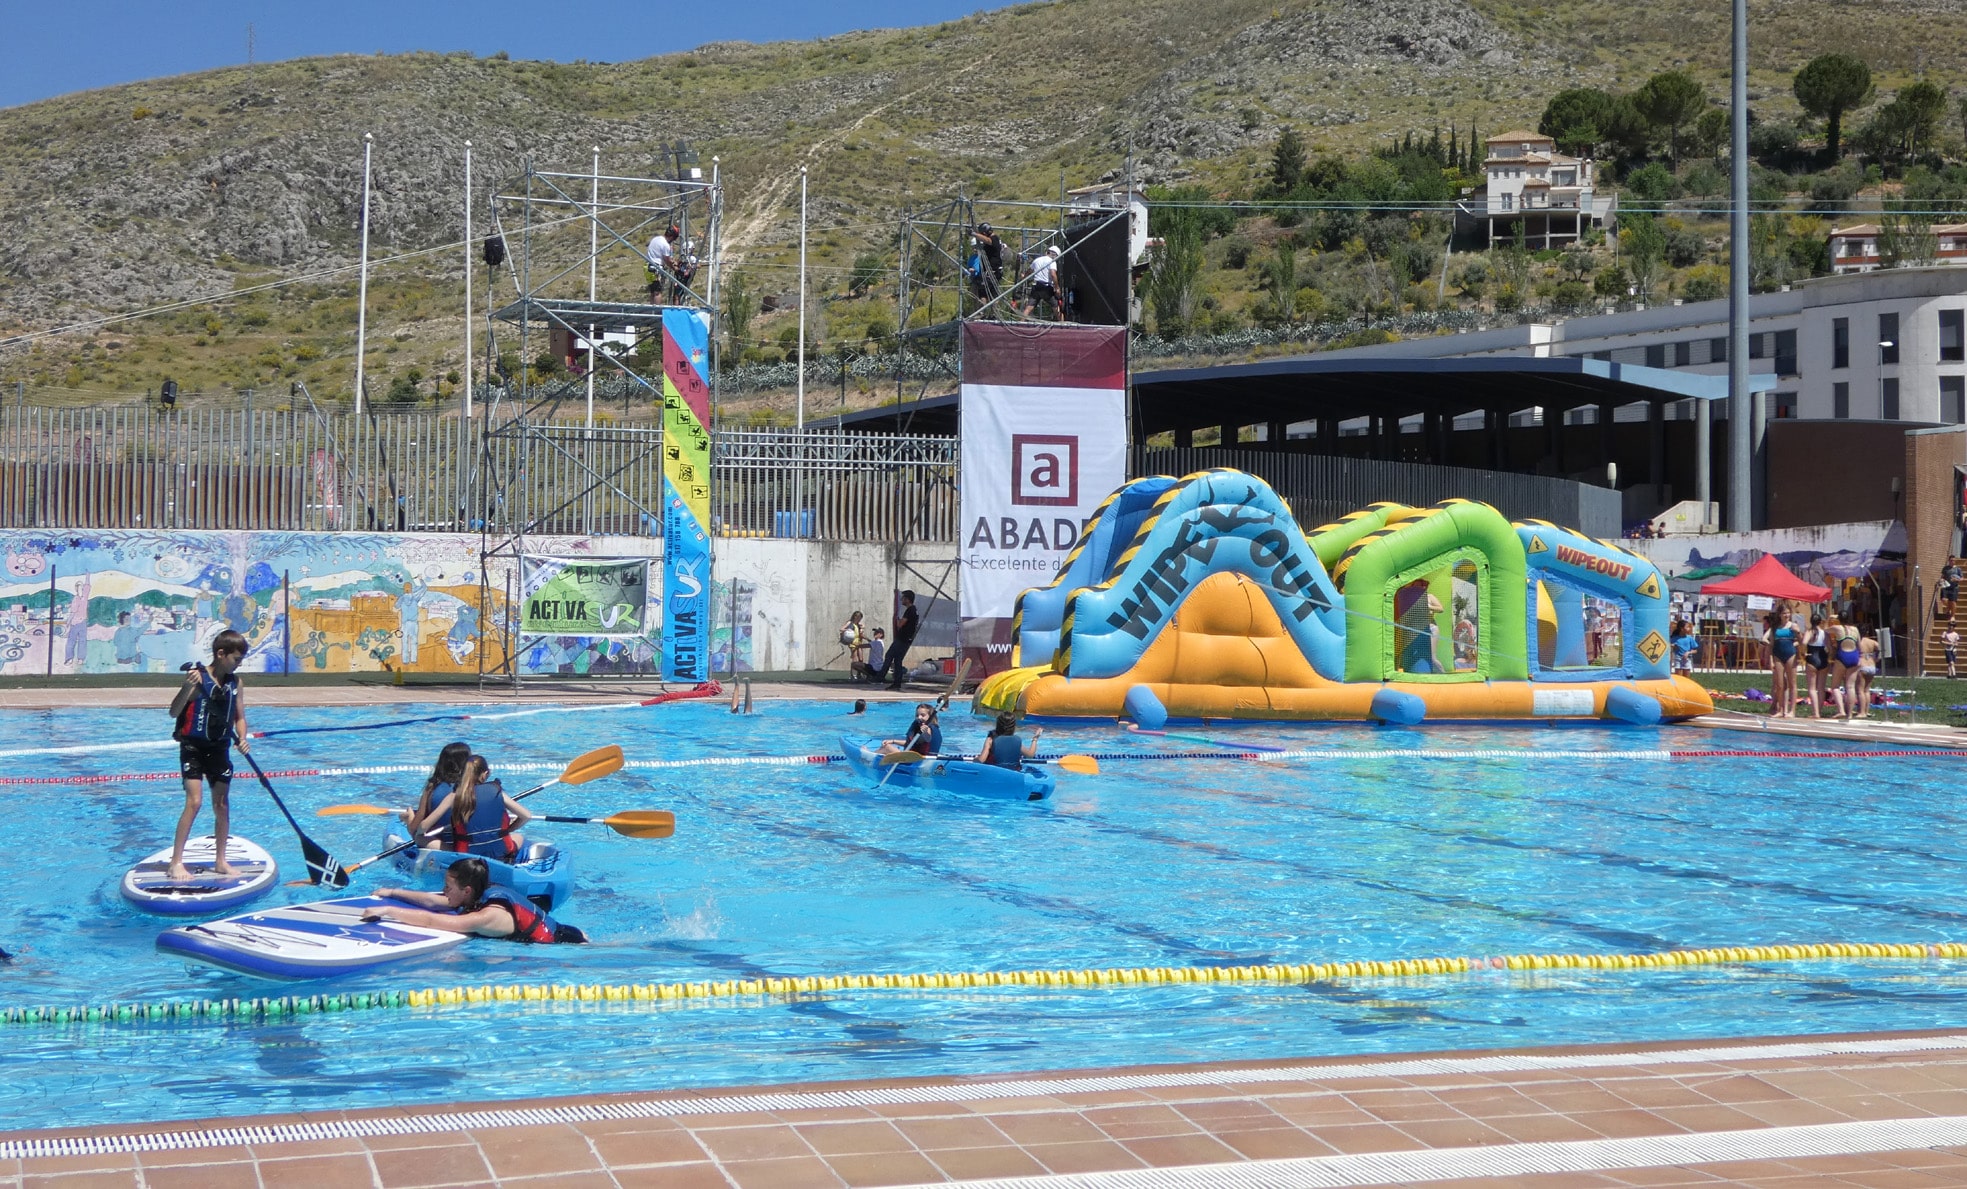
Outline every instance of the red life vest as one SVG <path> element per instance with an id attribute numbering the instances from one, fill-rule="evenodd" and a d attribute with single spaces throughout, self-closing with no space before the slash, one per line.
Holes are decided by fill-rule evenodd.
<path id="1" fill-rule="evenodd" d="M 482 904 L 503 906 L 513 916 L 514 930 L 508 939 L 522 943 L 549 944 L 562 940 L 564 930 L 579 933 L 569 927 L 557 925 L 552 919 L 515 890 L 499 885 L 491 885 L 485 894 Z"/>

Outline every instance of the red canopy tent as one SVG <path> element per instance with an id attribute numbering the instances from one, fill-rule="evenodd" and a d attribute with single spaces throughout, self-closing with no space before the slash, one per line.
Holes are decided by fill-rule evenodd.
<path id="1" fill-rule="evenodd" d="M 1796 577 L 1771 554 L 1765 554 L 1746 570 L 1731 578 L 1705 584 L 1699 589 L 1703 595 L 1757 595 L 1782 600 L 1816 604 L 1828 601 L 1832 593 L 1829 588 L 1806 583 Z"/>

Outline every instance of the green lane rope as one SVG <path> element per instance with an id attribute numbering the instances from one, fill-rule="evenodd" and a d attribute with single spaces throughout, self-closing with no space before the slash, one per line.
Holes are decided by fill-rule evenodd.
<path id="1" fill-rule="evenodd" d="M 927 990 L 1011 987 L 1076 988 L 1214 983 L 1236 984 L 1297 983 L 1344 978 L 1410 978 L 1498 970 L 1522 971 L 1572 969 L 1613 970 L 1713 966 L 1840 959 L 1967 959 L 1967 943 L 1834 943 L 1732 947 L 1625 954 L 1533 954 L 1222 967 L 1165 967 L 813 976 L 659 984 L 523 984 L 261 998 L 66 1006 L 0 1007 L 0 1024 L 116 1023 L 251 1020 L 387 1008 L 425 1008 L 512 1002 L 641 1002 L 783 996 L 845 990 Z"/>

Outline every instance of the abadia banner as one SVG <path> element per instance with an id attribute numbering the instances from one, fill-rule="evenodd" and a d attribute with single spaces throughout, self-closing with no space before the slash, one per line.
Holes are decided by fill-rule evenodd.
<path id="1" fill-rule="evenodd" d="M 969 322 L 963 326 L 961 405 L 962 457 L 961 614 L 965 621 L 1012 616 L 1021 591 L 1050 583 L 1099 503 L 1126 480 L 1125 329 L 1113 327 Z"/>

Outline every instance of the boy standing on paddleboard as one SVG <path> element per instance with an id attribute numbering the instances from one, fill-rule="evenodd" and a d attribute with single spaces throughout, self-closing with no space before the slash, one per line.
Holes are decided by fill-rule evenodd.
<path id="1" fill-rule="evenodd" d="M 232 775 L 230 748 L 236 745 L 242 753 L 250 749 L 237 672 L 249 646 L 241 633 L 227 629 L 214 638 L 212 666 L 194 664 L 170 709 L 175 724 L 173 736 L 179 743 L 185 802 L 177 827 L 167 875 L 176 881 L 190 878 L 182 856 L 202 801 L 202 785 L 209 780 L 212 789 L 215 825 L 215 874 L 231 874 L 226 857 L 229 832 L 229 786 Z"/>

